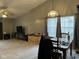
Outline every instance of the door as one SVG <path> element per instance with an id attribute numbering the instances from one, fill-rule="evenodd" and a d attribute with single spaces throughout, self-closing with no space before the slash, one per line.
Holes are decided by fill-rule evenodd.
<path id="1" fill-rule="evenodd" d="M 2 22 L 0 22 L 0 40 L 3 39 L 3 33 Z"/>

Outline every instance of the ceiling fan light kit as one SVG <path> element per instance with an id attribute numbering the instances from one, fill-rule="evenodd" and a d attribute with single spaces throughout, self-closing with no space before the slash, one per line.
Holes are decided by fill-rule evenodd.
<path id="1" fill-rule="evenodd" d="M 4 18 L 11 17 L 13 16 L 13 12 L 12 14 L 9 10 L 5 9 L 1 9 L 0 12 L 0 17 Z"/>
<path id="2" fill-rule="evenodd" d="M 5 15 L 2 15 L 2 18 L 7 18 L 9 16 Z"/>
<path id="3" fill-rule="evenodd" d="M 12 13 L 8 10 L 8 8 L 6 4 L 6 0 L 4 0 L 2 1 L 3 5 L 4 6 L 0 7 L 0 17 L 5 18 L 10 17 L 14 14 Z"/>
<path id="4" fill-rule="evenodd" d="M 0 16 L 3 18 L 7 18 L 8 14 L 8 13 L 5 9 L 1 9 L 0 12 Z"/>

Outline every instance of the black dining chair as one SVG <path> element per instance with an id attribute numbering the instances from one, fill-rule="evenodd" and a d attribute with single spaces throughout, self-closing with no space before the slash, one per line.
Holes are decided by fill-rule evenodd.
<path id="1" fill-rule="evenodd" d="M 39 50 L 38 50 L 38 59 L 56 59 L 57 55 L 59 55 L 59 53 L 56 52 L 54 52 L 52 41 L 50 40 L 51 39 L 43 36 L 41 36 L 40 44 L 39 44 Z M 58 58 L 60 57 L 60 56 Z M 60 54 L 61 55 L 61 54 Z"/>
<path id="2" fill-rule="evenodd" d="M 38 59 L 51 59 L 51 55 L 52 45 L 51 44 L 53 43 L 50 43 L 50 40 L 45 38 L 44 36 L 41 36 L 41 40 L 40 41 L 38 54 Z"/>

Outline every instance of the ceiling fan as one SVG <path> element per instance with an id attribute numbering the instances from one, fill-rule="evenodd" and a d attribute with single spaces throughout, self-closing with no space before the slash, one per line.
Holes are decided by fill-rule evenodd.
<path id="1" fill-rule="evenodd" d="M 7 5 L 6 4 L 6 0 L 1 1 L 3 2 L 3 6 L 0 7 L 0 16 L 3 18 L 7 18 L 13 15 L 13 13 L 9 11 Z"/>

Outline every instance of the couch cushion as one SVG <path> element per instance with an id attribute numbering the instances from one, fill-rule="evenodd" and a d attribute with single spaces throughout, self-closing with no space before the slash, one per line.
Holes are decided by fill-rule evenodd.
<path id="1" fill-rule="evenodd" d="M 28 36 L 28 42 L 36 44 L 39 44 L 41 37 L 42 36 Z"/>

